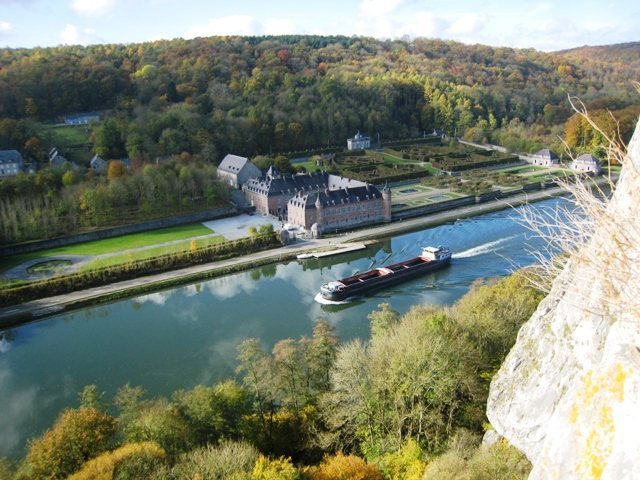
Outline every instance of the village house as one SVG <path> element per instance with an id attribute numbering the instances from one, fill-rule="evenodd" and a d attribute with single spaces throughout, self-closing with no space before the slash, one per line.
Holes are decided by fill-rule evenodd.
<path id="1" fill-rule="evenodd" d="M 361 150 L 365 149 L 370 148 L 370 137 L 366 137 L 358 131 L 354 137 L 347 139 L 347 146 L 348 150 Z"/>
<path id="2" fill-rule="evenodd" d="M 246 158 L 231 154 L 227 154 L 217 168 L 217 176 L 226 183 L 231 186 L 239 189 L 251 178 L 260 177 L 262 174 L 261 170 L 252 163 Z"/>
<path id="3" fill-rule="evenodd" d="M 537 165 L 549 167 L 554 166 L 559 164 L 559 160 L 556 154 L 548 149 L 543 149 L 529 156 L 530 161 L 533 165 Z"/>
<path id="4" fill-rule="evenodd" d="M 599 160 L 590 154 L 582 154 L 573 161 L 571 166 L 574 171 L 581 172 L 589 173 L 595 175 L 599 175 L 601 172 L 601 165 Z"/>
<path id="5" fill-rule="evenodd" d="M 49 152 L 48 154 L 49 164 L 53 166 L 62 166 L 67 160 L 65 157 L 58 152 L 57 148 L 53 147 L 52 147 Z"/>
<path id="6" fill-rule="evenodd" d="M 90 167 L 93 172 L 97 174 L 105 174 L 107 170 L 108 165 L 107 161 L 106 161 L 96 154 L 90 161 Z"/>
<path id="7" fill-rule="evenodd" d="M 391 190 L 386 186 L 381 193 L 375 186 L 368 184 L 350 188 L 344 187 L 333 190 L 327 189 L 319 192 L 311 193 L 299 192 L 288 201 L 288 223 L 310 230 L 314 236 L 321 236 L 324 232 L 349 228 L 365 225 L 391 221 Z"/>
<path id="8" fill-rule="evenodd" d="M 15 150 L 0 150 L 0 178 L 4 178 L 16 175 L 24 169 L 25 165 L 24 160 L 19 151 Z"/>
<path id="9" fill-rule="evenodd" d="M 64 123 L 67 125 L 88 125 L 89 123 L 98 122 L 100 121 L 100 115 L 95 112 L 83 112 L 85 113 L 80 113 L 68 115 L 64 117 Z"/>

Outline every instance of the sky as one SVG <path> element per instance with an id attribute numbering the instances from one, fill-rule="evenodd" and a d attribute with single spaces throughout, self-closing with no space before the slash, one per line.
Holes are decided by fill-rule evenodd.
<path id="1" fill-rule="evenodd" d="M 193 38 L 198 36 L 304 34 L 367 36 L 383 39 L 426 37 L 460 41 L 465 43 L 526 48 L 551 51 L 587 45 L 600 45 L 640 40 L 640 3 L 636 0 L 553 0 L 545 1 L 511 0 L 457 1 L 411 0 L 191 0 L 0 0 L 0 47 L 27 47 L 106 43 L 133 43 L 175 38 Z"/>

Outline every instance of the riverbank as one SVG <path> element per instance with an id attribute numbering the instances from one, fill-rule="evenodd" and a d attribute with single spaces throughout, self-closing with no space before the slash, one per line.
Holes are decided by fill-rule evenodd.
<path id="1" fill-rule="evenodd" d="M 4 328 L 91 305 L 160 290 L 205 279 L 213 278 L 269 264 L 292 260 L 299 254 L 314 251 L 331 249 L 343 243 L 371 241 L 432 227 L 460 219 L 518 206 L 528 203 L 543 200 L 567 193 L 563 188 L 554 188 L 542 191 L 510 197 L 507 201 L 501 200 L 468 206 L 423 217 L 419 217 L 363 229 L 322 239 L 302 240 L 292 245 L 216 262 L 193 266 L 69 293 L 31 301 L 21 304 L 0 309 L 0 328 Z"/>

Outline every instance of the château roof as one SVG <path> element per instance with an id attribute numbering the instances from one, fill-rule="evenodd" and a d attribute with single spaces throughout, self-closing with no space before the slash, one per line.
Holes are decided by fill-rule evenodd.
<path id="1" fill-rule="evenodd" d="M 373 185 L 365 184 L 364 186 L 360 186 L 349 188 L 344 188 L 333 190 L 326 189 L 317 193 L 313 192 L 308 193 L 300 192 L 295 196 L 289 200 L 289 204 L 293 204 L 306 209 L 310 209 L 323 207 L 324 208 L 376 199 L 381 199 L 382 195 L 378 189 Z"/>
<path id="2" fill-rule="evenodd" d="M 312 172 L 300 174 L 281 174 L 274 169 L 270 169 L 265 177 L 261 178 L 251 178 L 245 184 L 244 189 L 268 196 L 273 196 L 288 195 L 292 196 L 299 192 L 305 193 L 314 192 L 327 189 L 331 190 L 364 186 L 364 182 L 335 175 L 328 174 L 327 172 Z"/>

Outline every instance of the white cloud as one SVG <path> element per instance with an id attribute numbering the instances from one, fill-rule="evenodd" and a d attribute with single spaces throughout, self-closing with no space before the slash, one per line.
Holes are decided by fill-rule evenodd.
<path id="1" fill-rule="evenodd" d="M 253 17 L 245 15 L 231 15 L 226 17 L 210 18 L 205 26 L 200 26 L 190 27 L 187 31 L 186 37 L 189 38 L 198 36 L 221 35 L 254 35 L 259 33 L 260 23 Z"/>
<path id="2" fill-rule="evenodd" d="M 12 26 L 11 23 L 4 21 L 0 21 L 0 33 L 6 33 L 11 31 L 12 30 Z"/>
<path id="3" fill-rule="evenodd" d="M 363 16 L 372 17 L 378 17 L 389 14 L 397 10 L 406 0 L 362 0 L 360 6 L 360 11 Z"/>
<path id="4" fill-rule="evenodd" d="M 296 25 L 291 20 L 285 19 L 266 19 L 262 21 L 247 15 L 229 15 L 229 16 L 210 18 L 205 25 L 198 25 L 189 27 L 183 37 L 190 38 L 223 35 L 255 35 L 286 34 L 295 33 L 296 29 Z"/>
<path id="5" fill-rule="evenodd" d="M 96 31 L 91 28 L 85 28 L 80 30 L 74 25 L 68 23 L 60 34 L 60 37 L 62 44 L 71 45 L 84 45 L 102 43 L 103 39 L 96 35 Z"/>
<path id="6" fill-rule="evenodd" d="M 79 34 L 77 27 L 71 24 L 67 24 L 62 32 L 60 33 L 60 37 L 63 44 L 71 45 L 78 44 L 80 35 Z"/>
<path id="7" fill-rule="evenodd" d="M 74 0 L 71 5 L 71 9 L 78 13 L 78 14 L 90 16 L 102 15 L 112 9 L 116 5 L 116 0 Z"/>
<path id="8" fill-rule="evenodd" d="M 447 34 L 454 35 L 467 35 L 477 33 L 485 24 L 487 18 L 483 15 L 475 13 L 465 13 L 456 17 L 446 30 Z"/>
<path id="9" fill-rule="evenodd" d="M 414 12 L 410 17 L 399 20 L 383 16 L 374 18 L 361 18 L 356 24 L 356 34 L 378 38 L 401 38 L 406 36 L 414 38 L 417 37 L 436 37 L 440 36 L 445 27 L 445 23 L 443 19 L 432 12 L 426 11 Z"/>

